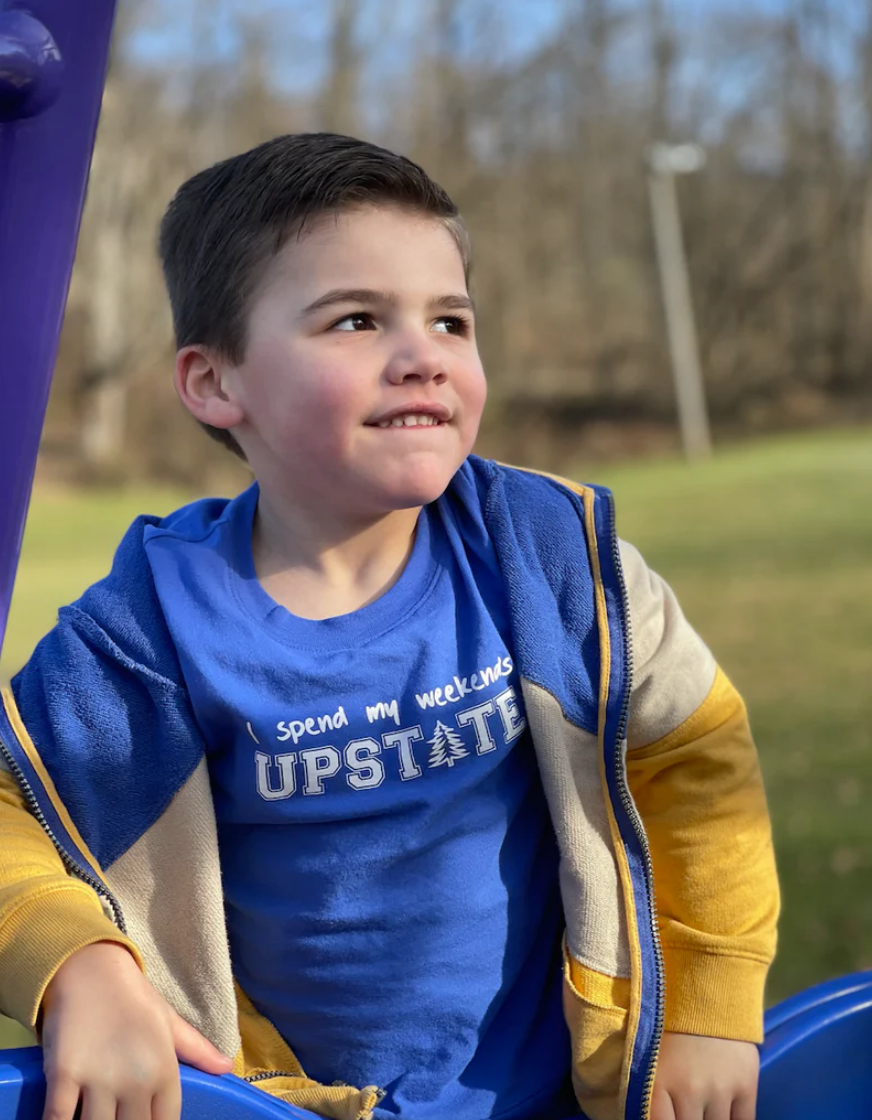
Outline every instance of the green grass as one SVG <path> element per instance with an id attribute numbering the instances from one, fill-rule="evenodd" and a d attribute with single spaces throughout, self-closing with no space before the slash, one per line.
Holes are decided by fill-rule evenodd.
<path id="1" fill-rule="evenodd" d="M 872 965 L 872 837 L 864 806 L 872 787 L 872 431 L 860 430 L 762 442 L 723 450 L 712 463 L 690 468 L 679 462 L 651 463 L 590 472 L 580 463 L 573 474 L 611 485 L 617 494 L 619 529 L 674 586 L 685 610 L 748 701 L 768 785 L 784 899 L 779 953 L 768 990 L 771 1002 L 829 976 Z M 167 491 L 134 490 L 112 495 L 37 493 L 32 506 L 2 665 L 8 674 L 24 661 L 38 636 L 52 624 L 56 608 L 106 571 L 116 542 L 137 511 L 164 512 L 185 498 Z"/>

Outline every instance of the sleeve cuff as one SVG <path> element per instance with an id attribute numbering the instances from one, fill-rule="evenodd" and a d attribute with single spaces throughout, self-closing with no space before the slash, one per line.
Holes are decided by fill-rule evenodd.
<path id="1" fill-rule="evenodd" d="M 88 887 L 72 884 L 32 896 L 4 919 L 0 952 L 2 959 L 2 984 L 0 1000 L 4 1014 L 35 1031 L 45 989 L 62 964 L 74 953 L 85 946 L 101 941 L 115 942 L 127 948 L 144 972 L 143 961 L 134 944 L 121 933 L 95 902 L 95 897 Z"/>
<path id="2" fill-rule="evenodd" d="M 763 1038 L 763 993 L 768 967 L 767 963 L 747 958 L 663 946 L 666 975 L 666 998 L 665 1029 L 669 1031 L 760 1043 Z"/>

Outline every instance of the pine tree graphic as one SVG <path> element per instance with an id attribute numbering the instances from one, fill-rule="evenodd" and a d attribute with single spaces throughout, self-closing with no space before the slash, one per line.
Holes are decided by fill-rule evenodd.
<path id="1" fill-rule="evenodd" d="M 457 760 L 469 755 L 470 751 L 466 750 L 460 737 L 455 731 L 438 721 L 433 738 L 427 741 L 433 746 L 428 761 L 429 768 L 444 765 L 453 766 Z"/>

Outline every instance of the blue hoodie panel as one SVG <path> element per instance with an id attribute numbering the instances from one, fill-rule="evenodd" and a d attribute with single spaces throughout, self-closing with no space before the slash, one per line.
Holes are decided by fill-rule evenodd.
<path id="1" fill-rule="evenodd" d="M 203 741 L 182 682 L 178 659 L 162 613 L 142 541 L 145 528 L 158 519 L 141 517 L 133 523 L 120 544 L 110 574 L 87 590 L 75 604 L 61 609 L 56 627 L 40 642 L 26 666 L 12 681 L 12 688 L 22 719 L 65 805 L 94 856 L 104 868 L 112 865 L 161 815 L 203 756 Z"/>
<path id="2" fill-rule="evenodd" d="M 584 513 L 581 498 L 551 478 L 471 458 L 469 468 L 477 478 L 489 478 L 485 512 L 486 526 L 499 560 L 510 603 L 515 658 L 521 677 L 538 684 L 558 699 L 568 720 L 593 734 L 597 734 L 599 675 L 599 644 L 592 573 L 584 529 Z"/>

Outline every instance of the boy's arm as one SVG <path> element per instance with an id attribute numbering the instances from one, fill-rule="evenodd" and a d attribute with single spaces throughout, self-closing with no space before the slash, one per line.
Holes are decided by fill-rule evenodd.
<path id="1" fill-rule="evenodd" d="M 628 730 L 628 780 L 650 842 L 666 978 L 666 1031 L 756 1042 L 762 1039 L 763 985 L 774 951 L 779 900 L 769 820 L 758 761 L 743 702 L 684 617 L 670 589 L 631 546 L 622 544 L 622 558 L 629 599 L 634 651 L 634 679 Z"/>
<path id="2" fill-rule="evenodd" d="M 135 947 L 104 914 L 92 889 L 70 877 L 46 834 L 27 809 L 12 775 L 0 768 L 0 1009 L 35 1030 L 44 1003 L 41 1037 L 46 1084 L 45 1116 L 70 1117 L 83 1099 L 85 1111 L 97 1101 L 110 1110 L 100 1115 L 180 1117 L 181 1099 L 177 1058 L 213 1075 L 229 1073 L 233 1064 L 164 1002 L 142 975 L 142 961 Z"/>
<path id="3" fill-rule="evenodd" d="M 42 998 L 48 984 L 63 963 L 80 948 L 99 941 L 114 941 L 126 947 L 142 968 L 139 952 L 104 912 L 96 893 L 86 884 L 69 875 L 49 837 L 28 810 L 13 776 L 0 766 L 0 1011 L 31 1029 L 36 1029 Z"/>

